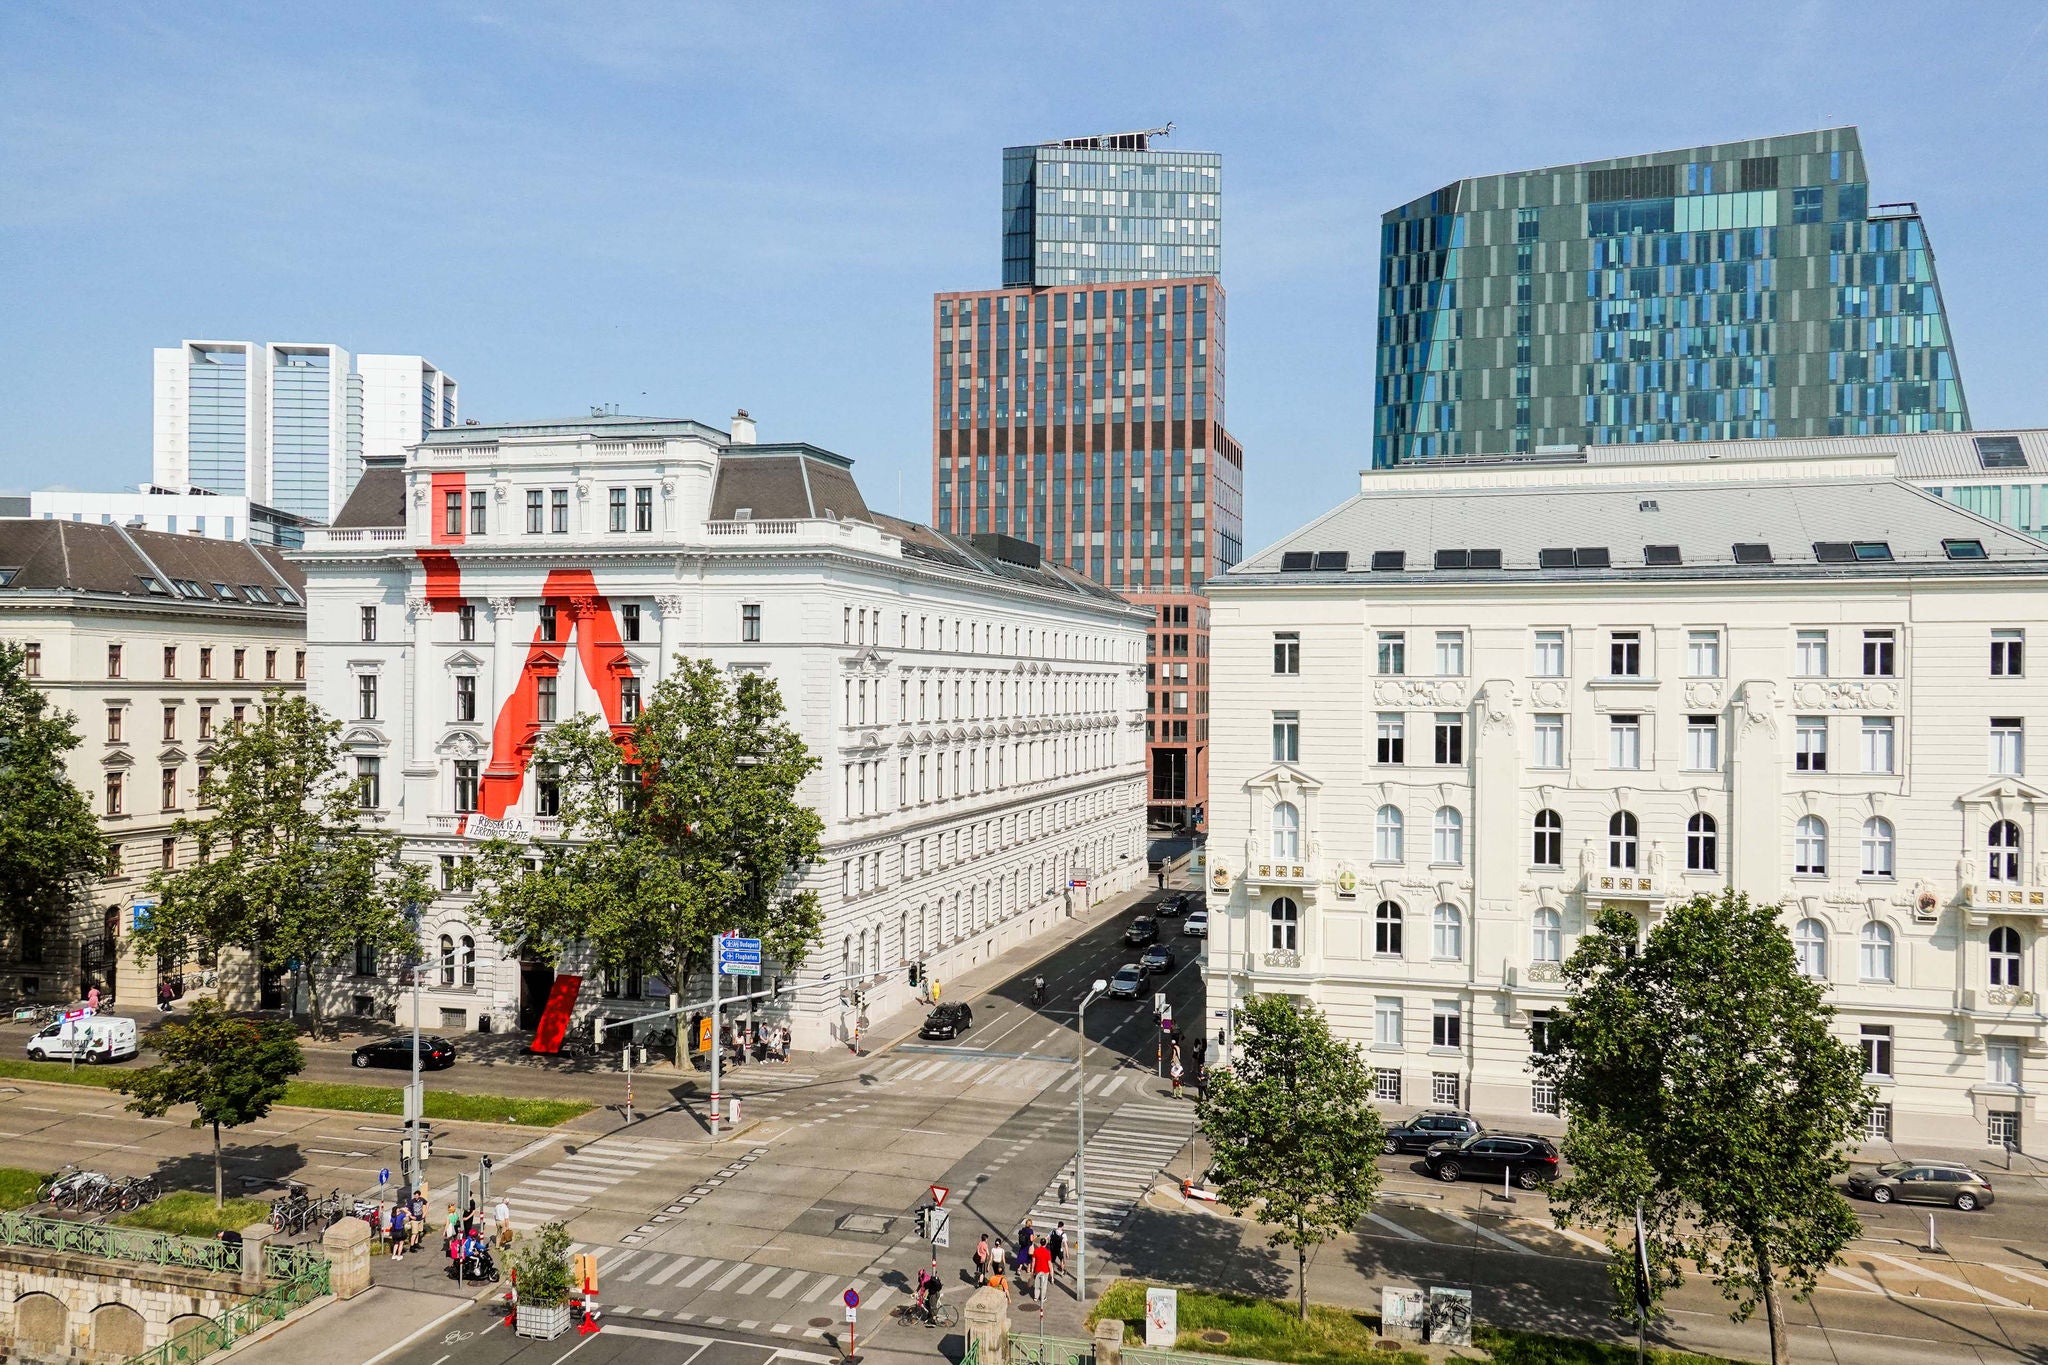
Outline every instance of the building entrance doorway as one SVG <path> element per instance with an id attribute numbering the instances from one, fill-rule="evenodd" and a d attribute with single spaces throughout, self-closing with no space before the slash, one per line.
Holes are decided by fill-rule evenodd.
<path id="1" fill-rule="evenodd" d="M 520 962 L 519 1028 L 530 1031 L 537 1028 L 553 987 L 556 973 L 553 965 L 542 960 L 530 950 L 522 950 Z"/>

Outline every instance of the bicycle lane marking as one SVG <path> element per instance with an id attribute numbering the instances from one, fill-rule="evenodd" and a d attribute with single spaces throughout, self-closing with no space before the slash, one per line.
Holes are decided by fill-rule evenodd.
<path id="1" fill-rule="evenodd" d="M 1864 1251 L 1863 1255 L 1871 1259 L 1881 1261 L 1912 1274 L 1916 1274 L 1976 1296 L 1998 1306 L 2018 1310 L 2027 1309 L 2028 1305 L 1944 1274 L 1921 1264 L 1874 1251 Z"/>

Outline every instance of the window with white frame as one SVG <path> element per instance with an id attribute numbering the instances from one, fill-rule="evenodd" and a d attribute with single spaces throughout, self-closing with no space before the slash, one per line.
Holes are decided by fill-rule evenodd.
<path id="1" fill-rule="evenodd" d="M 1861 1128 L 1861 1137 L 1868 1142 L 1890 1142 L 1893 1137 L 1892 1106 L 1888 1103 L 1871 1103 L 1864 1112 Z"/>
<path id="2" fill-rule="evenodd" d="M 1463 822 L 1461 812 L 1453 807 L 1445 806 L 1437 809 L 1434 820 L 1433 833 L 1432 862 L 1438 865 L 1461 865 L 1463 860 Z"/>
<path id="3" fill-rule="evenodd" d="M 1461 765 L 1464 761 L 1464 717 L 1462 713 L 1436 713 L 1433 723 L 1433 758 L 1437 765 Z"/>
<path id="4" fill-rule="evenodd" d="M 1534 912 L 1532 927 L 1531 961 L 1541 963 L 1556 963 L 1562 961 L 1563 923 L 1560 911 L 1546 907 L 1540 907 Z"/>
<path id="5" fill-rule="evenodd" d="M 1863 771 L 1867 773 L 1889 774 L 1895 772 L 1896 756 L 1894 720 L 1890 717 L 1863 717 L 1861 723 Z"/>
<path id="6" fill-rule="evenodd" d="M 1535 632 L 1532 666 L 1532 675 L 1540 677 L 1564 677 L 1566 672 L 1565 635 L 1564 630 L 1539 630 Z"/>
<path id="7" fill-rule="evenodd" d="M 1436 960 L 1452 961 L 1463 960 L 1462 912 L 1455 906 L 1445 903 L 1437 905 L 1432 914 L 1432 957 Z"/>
<path id="8" fill-rule="evenodd" d="M 1555 810 L 1545 809 L 1535 815 L 1532 827 L 1532 862 L 1535 866 L 1549 868 L 1561 867 L 1563 862 L 1563 824 L 1561 816 Z"/>
<path id="9" fill-rule="evenodd" d="M 1795 643 L 1794 671 L 1797 676 L 1810 677 L 1827 677 L 1829 672 L 1828 649 L 1828 632 L 1824 630 L 1801 630 L 1796 632 Z"/>
<path id="10" fill-rule="evenodd" d="M 1860 1027 L 1860 1045 L 1866 1078 L 1890 1080 L 1893 1076 L 1893 1032 L 1890 1026 L 1865 1024 Z"/>
<path id="11" fill-rule="evenodd" d="M 2024 675 L 2024 631 L 2020 629 L 1995 629 L 1991 632 L 1990 653 L 1990 675 L 1994 677 L 2018 677 Z"/>
<path id="12" fill-rule="evenodd" d="M 1273 649 L 1274 665 L 1273 670 L 1276 675 L 1298 675 L 1300 671 L 1300 632 L 1275 632 Z"/>
<path id="13" fill-rule="evenodd" d="M 1293 711 L 1275 711 L 1272 720 L 1272 757 L 1275 762 L 1299 763 L 1299 714 Z"/>
<path id="14" fill-rule="evenodd" d="M 1376 637 L 1376 672 L 1383 676 L 1405 676 L 1405 632 L 1395 631 L 1379 631 Z"/>
<path id="15" fill-rule="evenodd" d="M 1892 677 L 1897 675 L 1897 632 L 1891 629 L 1865 629 L 1862 638 L 1862 671 L 1864 676 L 1877 677 Z"/>
<path id="16" fill-rule="evenodd" d="M 1538 1078 L 1531 1083 L 1531 1110 L 1535 1115 L 1558 1116 L 1561 1112 L 1561 1105 L 1556 1083 Z"/>
<path id="17" fill-rule="evenodd" d="M 1859 979 L 1870 982 L 1891 982 L 1894 978 L 1894 936 L 1889 926 L 1879 921 L 1869 921 L 1859 930 Z"/>
<path id="18" fill-rule="evenodd" d="M 1987 868 L 1988 880 L 2000 883 L 2015 884 L 2019 882 L 2022 863 L 2021 832 L 2016 822 L 2002 819 L 1994 822 L 1989 828 L 1987 836 L 1988 863 Z"/>
<path id="19" fill-rule="evenodd" d="M 1861 876 L 1877 878 L 1889 878 L 1895 876 L 1895 832 L 1892 823 L 1883 817 L 1871 817 L 1863 823 L 1861 841 Z"/>
<path id="20" fill-rule="evenodd" d="M 1402 1075 L 1399 1068 L 1375 1068 L 1373 1075 L 1374 1098 L 1377 1103 L 1400 1104 L 1403 1098 Z"/>
<path id="21" fill-rule="evenodd" d="M 1403 1001 L 1397 997 L 1378 997 L 1375 1003 L 1375 1047 L 1398 1049 L 1403 1045 Z"/>
<path id="22" fill-rule="evenodd" d="M 1286 897 L 1280 897 L 1274 901 L 1269 912 L 1270 936 L 1270 947 L 1276 951 L 1294 951 L 1298 949 L 1299 910 L 1296 902 Z"/>
<path id="23" fill-rule="evenodd" d="M 1797 970 L 1803 975 L 1817 980 L 1827 977 L 1827 930 L 1819 920 L 1808 917 L 1798 921 L 1794 929 L 1793 940 Z"/>
<path id="24" fill-rule="evenodd" d="M 1825 772 L 1828 766 L 1827 759 L 1828 721 L 1826 717 L 1795 717 L 1795 770 L 1803 772 Z"/>
<path id="25" fill-rule="evenodd" d="M 1815 814 L 1800 817 L 1795 826 L 1794 867 L 1795 874 L 1820 876 L 1827 874 L 1827 829 L 1825 821 Z"/>
<path id="26" fill-rule="evenodd" d="M 2024 775 L 2023 730 L 2023 719 L 2016 717 L 1992 718 L 1990 725 L 1990 770 L 1994 775 Z"/>
<path id="27" fill-rule="evenodd" d="M 2021 1046 L 2016 1043 L 1993 1041 L 1986 1044 L 1986 1081 L 1994 1085 L 2018 1087 L 2021 1079 Z"/>
<path id="28" fill-rule="evenodd" d="M 1691 677 L 1714 678 L 1721 676 L 1721 638 L 1718 630 L 1689 630 L 1687 636 L 1686 674 Z"/>
<path id="29" fill-rule="evenodd" d="M 1376 956 L 1399 958 L 1403 956 L 1403 909 L 1398 903 L 1391 901 L 1381 901 L 1376 908 L 1374 926 L 1374 950 Z"/>
<path id="30" fill-rule="evenodd" d="M 1695 771 L 1716 771 L 1719 766 L 1719 717 L 1714 715 L 1693 715 L 1688 717 L 1686 745 L 1686 768 Z"/>
<path id="31" fill-rule="evenodd" d="M 1444 1106 L 1459 1106 L 1462 1101 L 1462 1080 L 1457 1072 L 1432 1072 L 1432 1104 Z"/>
<path id="32" fill-rule="evenodd" d="M 1642 729 L 1641 716 L 1634 714 L 1612 714 L 1610 718 L 1610 767 L 1617 769 L 1639 769 L 1642 765 Z"/>
<path id="33" fill-rule="evenodd" d="M 1290 802 L 1282 801 L 1274 805 L 1272 817 L 1272 855 L 1275 859 L 1294 860 L 1300 858 L 1300 809 Z"/>
<path id="34" fill-rule="evenodd" d="M 1633 630 L 1609 632 L 1609 677 L 1638 677 L 1642 675 L 1642 645 L 1641 632 Z"/>
<path id="35" fill-rule="evenodd" d="M 1433 1003 L 1432 1018 L 1431 1045 L 1433 1049 L 1456 1049 L 1462 1047 L 1462 1008 L 1458 1002 L 1440 1000 Z"/>
<path id="36" fill-rule="evenodd" d="M 1637 819 L 1630 811 L 1620 811 L 1611 815 L 1608 826 L 1608 866 L 1613 871 L 1633 871 L 1637 869 L 1639 857 L 1639 827 Z"/>
<path id="37" fill-rule="evenodd" d="M 1438 676 L 1453 677 L 1465 675 L 1465 634 L 1461 631 L 1437 631 L 1435 635 L 1435 671 Z"/>
<path id="38" fill-rule="evenodd" d="M 1988 942 L 1989 985 L 1994 986 L 2019 987 L 2022 983 L 2022 959 L 2021 942 L 2018 932 L 2010 926 L 2001 926 L 1991 931 Z"/>
<path id="39" fill-rule="evenodd" d="M 1564 739 L 1565 717 L 1560 713 L 1542 713 L 1533 716 L 1533 735 L 1531 767 L 1557 770 L 1564 767 Z"/>
<path id="40" fill-rule="evenodd" d="M 1405 760 L 1405 714 L 1396 712 L 1377 714 L 1375 761 L 1382 764 L 1403 764 Z"/>
<path id="41" fill-rule="evenodd" d="M 1375 819 L 1375 861 L 1386 863 L 1399 863 L 1404 861 L 1404 822 L 1401 809 L 1388 803 L 1377 808 Z"/>
<path id="42" fill-rule="evenodd" d="M 1693 872 L 1713 872 L 1718 868 L 1718 833 L 1715 818 L 1704 812 L 1697 812 L 1687 820 L 1687 870 Z"/>

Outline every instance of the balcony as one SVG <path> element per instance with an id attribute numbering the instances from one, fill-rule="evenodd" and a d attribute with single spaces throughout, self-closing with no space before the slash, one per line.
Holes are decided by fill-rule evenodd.
<path id="1" fill-rule="evenodd" d="M 1983 885 L 1965 881 L 1959 888 L 1958 901 L 1967 915 L 1971 927 L 1985 927 L 1993 915 L 2022 916 L 2048 920 L 2048 887 L 2015 885 L 2010 883 Z"/>
<path id="2" fill-rule="evenodd" d="M 373 544 L 403 544 L 408 534 L 405 528 L 362 528 L 307 527 L 305 531 L 304 549 L 308 551 L 361 548 Z"/>
<path id="3" fill-rule="evenodd" d="M 1658 909 L 1671 899 L 1683 899 L 1688 894 L 1684 888 L 1670 886 L 1662 878 L 1637 871 L 1606 870 L 1585 873 L 1580 889 L 1586 900 L 1598 899 L 1649 903 L 1650 909 Z"/>
<path id="4" fill-rule="evenodd" d="M 900 539 L 867 522 L 826 518 L 708 521 L 703 529 L 707 540 L 720 547 L 751 548 L 822 546 L 841 546 L 877 553 L 895 555 L 900 545 Z"/>
<path id="5" fill-rule="evenodd" d="M 530 817 L 510 815 L 500 820 L 491 820 L 475 814 L 437 814 L 426 817 L 427 833 L 434 836 L 480 840 L 488 838 L 507 838 L 517 840 L 539 840 L 558 839 L 562 837 L 562 821 L 557 817 Z"/>

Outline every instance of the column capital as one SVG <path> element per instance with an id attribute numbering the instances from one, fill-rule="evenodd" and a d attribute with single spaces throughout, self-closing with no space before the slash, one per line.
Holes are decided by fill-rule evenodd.
<path id="1" fill-rule="evenodd" d="M 671 594 L 657 597 L 656 602 L 657 609 L 665 619 L 678 619 L 684 610 L 684 598 L 680 595 Z"/>
<path id="2" fill-rule="evenodd" d="M 418 624 L 431 617 L 432 611 L 431 603 L 425 595 L 408 595 L 405 600 L 405 608 L 408 620 Z"/>
<path id="3" fill-rule="evenodd" d="M 494 596 L 486 600 L 494 622 L 503 622 L 511 620 L 516 607 L 516 599 L 510 597 Z"/>

